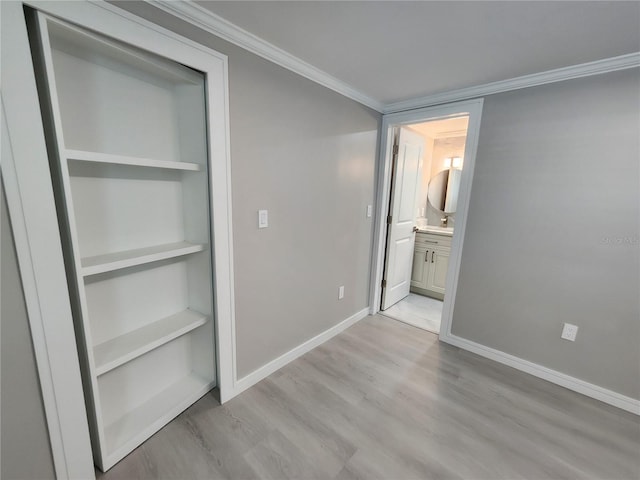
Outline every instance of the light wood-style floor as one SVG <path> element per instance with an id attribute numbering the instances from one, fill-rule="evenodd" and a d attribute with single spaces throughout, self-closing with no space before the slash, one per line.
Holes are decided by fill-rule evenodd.
<path id="1" fill-rule="evenodd" d="M 255 479 L 437 479 L 444 478 L 491 479 L 640 479 L 640 418 L 491 361 L 438 342 L 435 335 L 382 316 L 367 317 L 343 333 L 295 361 L 222 406 L 208 394 L 108 472 L 102 479 Z"/>

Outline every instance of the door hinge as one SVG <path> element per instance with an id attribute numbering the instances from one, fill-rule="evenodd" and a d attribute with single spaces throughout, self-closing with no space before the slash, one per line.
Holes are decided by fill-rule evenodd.
<path id="1" fill-rule="evenodd" d="M 392 217 L 393 216 L 389 215 L 387 217 L 387 223 L 389 226 L 392 222 Z"/>
<path id="2" fill-rule="evenodd" d="M 394 144 L 392 149 L 392 153 L 393 155 L 397 155 L 399 152 L 399 146 L 398 144 Z"/>
<path id="3" fill-rule="evenodd" d="M 384 288 L 386 288 L 387 281 L 383 279 L 381 283 L 381 287 Z"/>

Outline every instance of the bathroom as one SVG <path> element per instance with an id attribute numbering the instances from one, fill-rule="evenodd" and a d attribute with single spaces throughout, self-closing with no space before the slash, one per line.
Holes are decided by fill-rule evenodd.
<path id="1" fill-rule="evenodd" d="M 413 136 L 413 142 L 421 143 L 419 165 L 416 170 L 415 213 L 413 224 L 414 239 L 413 258 L 409 265 L 402 268 L 411 268 L 409 294 L 398 301 L 391 300 L 385 305 L 383 298 L 383 314 L 392 318 L 435 333 L 439 333 L 452 238 L 455 227 L 456 207 L 460 185 L 461 172 L 464 167 L 464 154 L 468 123 L 468 115 L 451 119 L 424 122 L 403 127 Z M 403 188 L 402 192 L 395 195 L 406 195 L 407 188 Z M 409 272 L 401 272 L 408 276 Z"/>

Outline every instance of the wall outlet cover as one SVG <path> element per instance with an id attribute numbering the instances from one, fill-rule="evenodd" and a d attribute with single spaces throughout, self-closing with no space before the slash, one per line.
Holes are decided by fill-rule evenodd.
<path id="1" fill-rule="evenodd" d="M 344 286 L 340 286 L 339 288 L 338 299 L 343 299 L 344 297 Z"/>
<path id="2" fill-rule="evenodd" d="M 562 331 L 561 338 L 564 339 L 571 341 L 575 341 L 579 327 L 575 325 L 567 323 L 564 323 L 563 329 Z"/>

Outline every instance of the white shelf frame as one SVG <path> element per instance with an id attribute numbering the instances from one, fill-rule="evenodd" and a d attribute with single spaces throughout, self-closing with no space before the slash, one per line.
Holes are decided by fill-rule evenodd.
<path id="1" fill-rule="evenodd" d="M 131 50 L 125 45 L 113 40 L 95 34 L 86 30 L 70 25 L 53 24 L 52 29 L 58 29 L 59 37 L 66 41 L 70 37 L 76 37 L 71 40 L 74 50 L 82 56 L 92 56 L 97 53 L 144 71 L 153 76 L 157 76 L 175 84 L 187 83 L 196 85 L 200 81 L 198 73 L 182 65 L 171 62 L 159 57 L 146 54 L 144 52 Z M 82 42 L 78 43 L 76 38 L 81 36 Z"/>
<path id="2" fill-rule="evenodd" d="M 206 248 L 206 244 L 194 244 L 187 242 L 178 242 L 176 243 L 166 244 L 94 256 L 81 258 L 81 275 L 85 277 L 131 267 L 155 262 L 168 259 L 200 252 Z"/>
<path id="3" fill-rule="evenodd" d="M 105 435 L 105 457 L 104 462 L 108 465 L 113 465 L 126 456 L 135 448 L 155 433 L 172 419 L 192 404 L 215 386 L 215 382 L 209 382 L 198 377 L 197 374 L 191 373 L 190 375 L 173 384 L 146 402 L 106 426 Z"/>
<path id="4" fill-rule="evenodd" d="M 212 312 L 211 318 L 224 318 L 227 324 L 233 315 L 233 283 L 230 205 L 230 174 L 229 155 L 227 62 L 225 57 L 205 48 L 197 48 L 195 43 L 186 45 L 175 36 L 165 37 L 154 28 L 146 30 L 142 36 L 129 17 L 121 20 L 115 9 L 106 5 L 84 2 L 68 7 L 62 4 L 49 8 L 51 3 L 30 2 L 40 12 L 34 19 L 42 35 L 41 50 L 44 66 L 34 65 L 41 79 L 45 71 L 49 98 L 42 104 L 44 118 L 51 118 L 52 138 L 56 138 L 52 146 L 58 160 L 55 167 L 56 180 L 61 186 L 59 198 L 67 212 L 66 240 L 63 245 L 71 259 L 70 287 L 76 290 L 78 302 L 77 309 L 82 320 L 78 333 L 85 339 L 78 348 L 86 363 L 85 399 L 94 435 L 91 439 L 96 464 L 105 472 L 117 461 L 112 450 L 118 450 L 118 460 L 198 398 L 191 395 L 186 403 L 181 400 L 183 393 L 164 400 L 161 395 L 152 403 L 164 406 L 150 427 L 125 445 L 107 447 L 106 428 L 101 397 L 93 352 L 84 277 L 207 250 L 211 255 L 212 272 L 206 277 L 215 280 L 210 299 L 211 305 L 202 308 Z M 177 62 L 186 73 L 204 84 L 204 110 L 209 113 L 203 134 L 206 144 L 202 164 L 132 157 L 66 149 L 63 133 L 49 38 L 49 27 L 58 34 L 67 27 L 65 20 L 119 40 L 164 57 L 170 71 L 172 62 Z M 200 238 L 202 232 L 195 234 L 200 244 L 190 244 L 186 242 L 81 258 L 72 195 L 70 166 L 82 161 L 99 165 L 120 165 L 182 171 L 207 172 L 207 177 L 188 176 L 183 179 L 188 185 L 195 181 L 207 186 L 210 193 L 202 198 L 212 220 L 205 228 L 206 240 Z M 228 326 L 219 327 L 206 330 L 219 333 L 212 346 L 219 368 L 229 380 L 229 353 L 233 347 L 220 348 L 221 336 L 232 342 L 233 335 Z M 221 383 L 219 372 L 199 372 L 201 364 L 193 364 L 191 376 L 205 375 L 198 381 L 197 396 Z M 178 84 L 191 83 L 182 78 L 171 79 L 171 72 L 159 72 L 156 65 L 141 66 L 150 73 L 159 73 L 165 79 Z M 124 46 L 124 61 L 136 66 L 136 55 L 147 56 L 143 51 L 129 57 Z M 187 239 L 193 234 L 193 227 L 187 224 L 184 234 Z M 201 300 L 190 300 L 198 310 Z M 112 58 L 120 60 L 121 51 Z M 137 411 L 136 404 L 131 404 L 132 411 Z M 132 413 L 124 411 L 124 418 Z M 72 40 L 71 35 L 62 41 Z M 218 361 L 223 358 L 224 367 Z"/>
<path id="5" fill-rule="evenodd" d="M 105 164 L 129 166 L 140 167 L 148 167 L 162 169 L 193 171 L 202 171 L 202 166 L 196 163 L 175 161 L 169 161 L 146 158 L 117 155 L 71 149 L 65 149 L 65 158 L 69 161 L 85 162 L 99 164 Z"/>
<path id="6" fill-rule="evenodd" d="M 96 375 L 100 376 L 126 363 L 206 324 L 208 320 L 207 316 L 189 309 L 176 314 L 163 318 L 152 323 L 97 345 L 92 348 L 96 366 Z"/>
<path id="7" fill-rule="evenodd" d="M 93 346 L 91 323 L 84 279 L 89 276 L 173 258 L 203 251 L 206 244 L 192 244 L 184 241 L 81 258 L 77 224 L 73 197 L 69 162 L 66 158 L 65 137 L 58 94 L 59 90 L 53 56 L 52 33 L 65 36 L 67 41 L 75 35 L 83 39 L 94 38 L 89 42 L 100 49 L 101 54 L 109 54 L 110 42 L 101 42 L 79 29 L 47 15 L 38 12 L 36 21 L 41 42 L 40 53 L 42 59 L 47 92 L 57 155 L 57 167 L 51 170 L 61 184 L 60 194 L 66 213 L 68 244 L 62 244 L 72 262 L 74 282 L 70 287 L 76 300 L 83 341 L 78 344 L 87 366 L 84 386 L 90 421 L 93 425 L 92 441 L 96 464 L 105 472 L 114 465 L 108 460 L 111 456 L 105 420 L 102 414 L 104 410 Z M 174 417 L 167 413 L 174 411 L 171 399 L 178 400 L 175 393 L 165 398 L 160 395 L 153 403 L 153 410 L 158 416 L 151 424 L 166 423 Z M 129 56 L 127 50 L 116 44 L 113 57 L 133 64 L 138 57 L 137 53 Z M 155 69 L 156 63 L 146 63 L 142 66 L 153 73 L 171 74 L 168 69 Z M 133 411 L 139 412 L 139 407 L 132 406 Z M 123 418 L 128 418 L 132 411 L 124 414 Z M 160 411 L 160 407 L 164 407 L 166 411 Z"/>
<path id="8" fill-rule="evenodd" d="M 93 466 L 87 438 L 87 418 L 84 411 L 77 361 L 69 360 L 68 352 L 76 352 L 75 336 L 72 330 L 66 276 L 63 266 L 56 215 L 53 206 L 50 175 L 42 128 L 42 115 L 35 86 L 35 76 L 27 35 L 24 5 L 58 18 L 181 64 L 205 75 L 206 105 L 208 114 L 207 135 L 209 158 L 207 178 L 210 184 L 211 238 L 215 281 L 214 285 L 218 374 L 217 380 L 222 400 L 226 401 L 236 393 L 233 257 L 229 136 L 228 65 L 226 56 L 104 2 L 53 2 L 37 0 L 24 0 L 15 2 L 1 2 L 3 79 L 2 100 L 13 157 L 3 155 L 2 164 L 3 176 L 14 234 L 24 239 L 17 243 L 21 275 L 23 279 L 49 431 L 57 478 L 93 478 Z M 215 385 L 208 384 L 155 423 L 147 433 L 133 440 L 121 449 L 133 448 Z M 127 454 L 110 453 L 103 460 L 107 468 Z M 87 399 L 90 410 L 96 407 Z M 94 451 L 100 448 L 92 440 Z"/>

